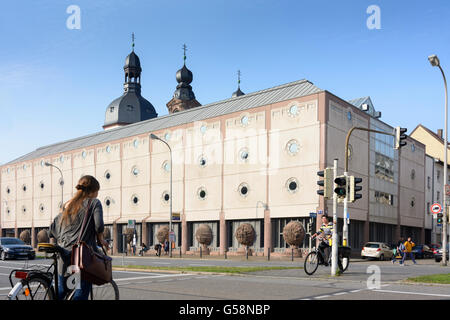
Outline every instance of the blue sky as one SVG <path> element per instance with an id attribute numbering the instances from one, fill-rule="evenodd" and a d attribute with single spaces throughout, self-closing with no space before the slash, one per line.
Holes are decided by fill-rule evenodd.
<path id="1" fill-rule="evenodd" d="M 241 89 L 247 93 L 301 79 L 308 79 L 317 86 L 346 100 L 370 95 L 376 109 L 382 112 L 382 120 L 393 126 L 407 127 L 410 132 L 420 123 L 435 131 L 444 125 L 444 90 L 442 77 L 438 69 L 430 66 L 426 56 L 436 53 L 450 80 L 450 5 L 449 1 L 359 0 L 318 0 L 314 1 L 252 0 L 139 1 L 135 0 L 51 0 L 31 1 L 5 1 L 0 13 L 0 108 L 2 123 L 0 127 L 0 163 L 5 163 L 45 145 L 102 131 L 106 106 L 123 92 L 123 67 L 125 58 L 131 50 L 131 32 L 136 34 L 136 51 L 142 63 L 142 93 L 155 107 L 160 116 L 167 114 L 166 103 L 171 99 L 176 86 L 175 73 L 183 64 L 182 44 L 188 44 L 187 65 L 194 75 L 193 89 L 199 102 L 205 104 L 229 98 L 237 86 L 237 69 L 242 71 Z M 81 30 L 70 30 L 65 25 L 70 15 L 65 11 L 71 4 L 81 8 Z M 381 29 L 370 30 L 365 23 L 370 16 L 366 11 L 371 4 L 380 7 Z"/>

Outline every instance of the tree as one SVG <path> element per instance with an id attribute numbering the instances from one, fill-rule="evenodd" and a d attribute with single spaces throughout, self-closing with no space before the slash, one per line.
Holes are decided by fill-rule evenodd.
<path id="1" fill-rule="evenodd" d="M 291 221 L 284 227 L 283 231 L 283 235 L 285 242 L 291 246 L 291 250 L 293 249 L 298 251 L 298 247 L 303 243 L 305 236 L 305 230 L 302 224 L 298 221 Z"/>
<path id="2" fill-rule="evenodd" d="M 209 225 L 205 224 L 201 224 L 196 231 L 195 236 L 197 240 L 202 246 L 202 253 L 207 254 L 209 254 L 209 250 L 208 250 L 207 246 L 211 244 L 213 236 L 212 231 Z"/>
<path id="3" fill-rule="evenodd" d="M 24 242 L 27 244 L 30 244 L 31 242 L 31 235 L 29 230 L 25 230 L 21 232 L 19 238 Z"/>

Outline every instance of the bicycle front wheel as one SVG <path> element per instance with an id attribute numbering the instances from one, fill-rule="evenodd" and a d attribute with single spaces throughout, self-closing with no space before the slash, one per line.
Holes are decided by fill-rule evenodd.
<path id="1" fill-rule="evenodd" d="M 48 280 L 42 277 L 37 276 L 33 276 L 26 280 L 22 288 L 18 293 L 16 297 L 17 300 L 54 300 L 55 298 L 54 292 Z"/>
<path id="2" fill-rule="evenodd" d="M 314 252 L 310 252 L 307 256 L 304 263 L 304 271 L 305 269 L 306 274 L 311 275 L 317 270 L 319 263 L 317 252 L 313 251 Z"/>
<path id="3" fill-rule="evenodd" d="M 91 298 L 91 300 L 119 300 L 119 290 L 117 285 L 112 279 L 111 281 L 105 284 L 100 286 L 94 285 L 92 285 Z"/>

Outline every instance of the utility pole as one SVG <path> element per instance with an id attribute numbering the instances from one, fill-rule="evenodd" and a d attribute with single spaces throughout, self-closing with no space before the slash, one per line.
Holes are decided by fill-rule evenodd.
<path id="1" fill-rule="evenodd" d="M 331 276 L 336 276 L 337 269 L 338 247 L 337 223 L 338 218 L 337 217 L 337 195 L 334 191 L 333 194 L 333 223 L 332 244 L 332 257 L 331 272 Z M 338 163 L 338 159 L 334 159 L 333 172 L 333 182 L 337 177 Z"/>

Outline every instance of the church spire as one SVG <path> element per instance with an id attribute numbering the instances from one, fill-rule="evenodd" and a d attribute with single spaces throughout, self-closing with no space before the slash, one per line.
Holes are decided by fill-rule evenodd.
<path id="1" fill-rule="evenodd" d="M 194 93 L 190 84 L 193 80 L 193 75 L 191 71 L 186 67 L 186 55 L 187 47 L 185 43 L 182 48 L 183 48 L 183 67 L 176 72 L 176 80 L 178 83 L 172 99 L 167 103 L 167 106 L 169 113 L 172 113 L 197 107 L 201 105 L 196 99 Z"/>
<path id="2" fill-rule="evenodd" d="M 238 77 L 238 87 L 237 91 L 235 91 L 232 95 L 232 97 L 236 97 L 241 96 L 246 94 L 240 90 L 240 85 L 241 73 L 239 69 L 237 73 Z"/>

